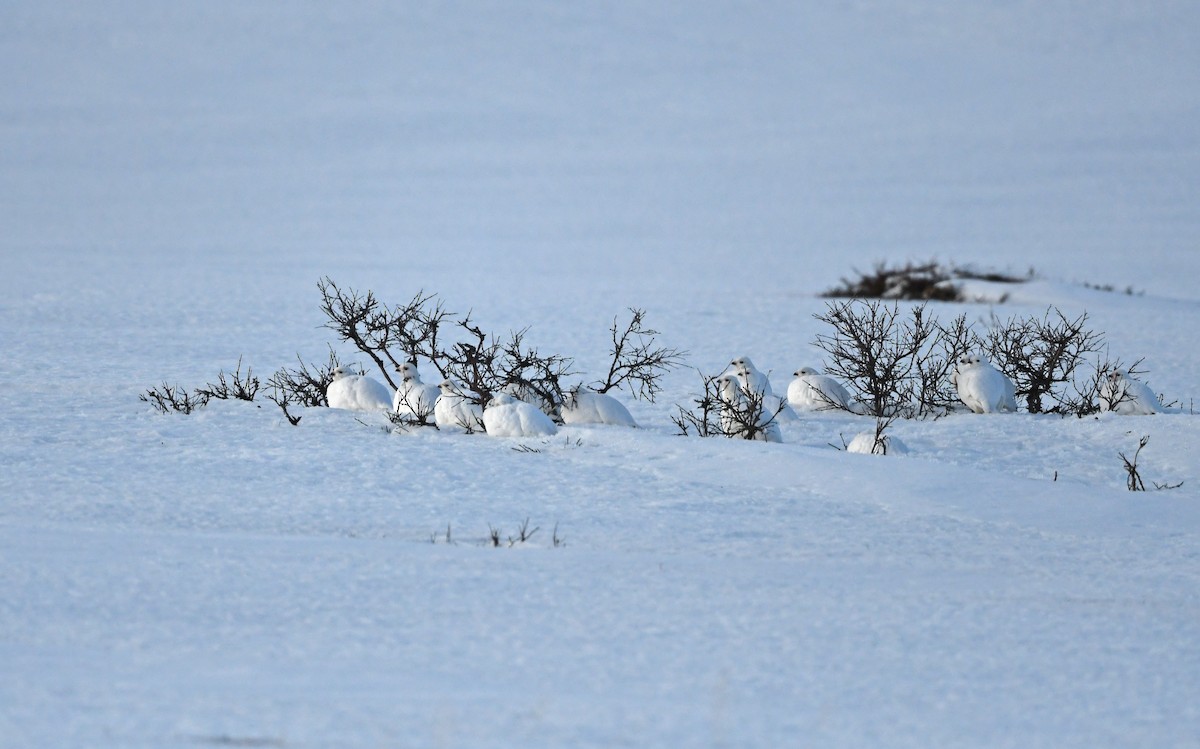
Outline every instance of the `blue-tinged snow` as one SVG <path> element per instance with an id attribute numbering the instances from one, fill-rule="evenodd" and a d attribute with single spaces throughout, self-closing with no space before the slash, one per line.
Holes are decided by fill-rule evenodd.
<path id="1" fill-rule="evenodd" d="M 1200 7 L 1185 2 L 775 3 L 143 3 L 8 3 L 0 9 L 0 671 L 0 746 L 189 747 L 842 746 L 1183 747 L 1200 739 L 1200 423 L 1195 416 L 1200 352 Z M 675 437 L 670 418 L 735 357 L 749 355 L 780 391 L 798 367 L 828 368 L 814 342 L 822 292 L 858 267 L 931 258 L 1040 276 L 1022 287 L 970 283 L 979 305 L 931 304 L 930 313 L 973 320 L 1083 312 L 1125 364 L 1144 357 L 1144 380 L 1168 407 L 1155 416 L 1072 419 L 1024 414 L 961 414 L 892 426 L 907 454 L 868 457 L 839 449 L 875 422 L 845 413 L 805 413 L 772 444 Z M 346 363 L 368 366 L 322 326 L 316 282 L 323 276 L 399 303 L 424 288 L 496 332 L 525 328 L 538 349 L 573 356 L 584 384 L 604 375 L 611 321 L 637 305 L 667 345 L 690 352 L 653 405 L 619 394 L 642 429 L 565 425 L 554 437 L 514 439 L 394 428 L 382 415 L 307 408 L 294 428 L 272 403 L 216 402 L 190 416 L 157 414 L 136 396 L 164 381 L 196 388 L 244 361 L 263 380 L 279 367 L 324 360 L 331 342 Z M 1130 494 L 1118 452 L 1131 456 L 1143 434 L 1142 476 L 1178 489 Z M 527 518 L 533 537 L 508 548 Z"/>

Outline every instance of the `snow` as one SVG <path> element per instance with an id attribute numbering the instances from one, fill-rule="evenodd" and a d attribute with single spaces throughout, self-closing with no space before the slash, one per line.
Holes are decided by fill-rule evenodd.
<path id="1" fill-rule="evenodd" d="M 391 746 L 1103 747 L 1195 745 L 1200 738 L 1200 423 L 1194 415 L 1199 354 L 1200 10 L 1194 3 L 926 2 L 633 4 L 441 3 L 436 8 L 377 2 L 157 4 L 85 0 L 69 4 L 10 2 L 0 9 L 0 292 L 0 747 Z M 805 412 L 772 443 L 676 437 L 670 420 L 736 352 L 751 351 L 766 373 L 819 364 L 820 292 L 857 268 L 930 258 L 1038 276 L 1022 286 L 967 282 L 982 303 L 929 305 L 942 319 L 1085 314 L 1121 361 L 1137 361 L 1165 407 L 1154 417 L 957 414 L 889 427 L 908 453 L 861 457 L 843 447 L 875 421 L 841 411 Z M 364 364 L 322 324 L 316 282 L 324 276 L 398 304 L 424 288 L 489 331 L 523 330 L 540 351 L 570 355 L 585 382 L 604 376 L 612 317 L 637 305 L 668 345 L 690 353 L 654 404 L 621 396 L 642 429 L 567 424 L 552 436 L 497 440 L 431 429 L 394 429 L 385 415 L 300 407 L 294 428 L 272 402 L 215 401 L 190 416 L 158 414 L 136 396 L 164 381 L 197 388 L 243 357 L 258 377 L 336 352 L 348 366 Z M 1128 493 L 1119 452 L 1131 456 L 1147 434 L 1138 465 L 1147 485 L 1184 483 L 1178 489 Z M 509 547 L 527 518 L 534 535 Z"/>

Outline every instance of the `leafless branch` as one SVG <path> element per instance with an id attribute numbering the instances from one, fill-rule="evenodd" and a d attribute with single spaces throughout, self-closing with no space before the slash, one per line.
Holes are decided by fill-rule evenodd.
<path id="1" fill-rule="evenodd" d="M 612 344 L 612 358 L 606 378 L 594 384 L 593 389 L 602 394 L 621 386 L 626 387 L 632 396 L 653 402 L 661 389 L 659 381 L 663 374 L 681 365 L 685 352 L 672 348 L 655 346 L 659 332 L 644 326 L 645 310 L 630 307 L 631 319 L 622 329 L 616 317 L 610 329 Z"/>

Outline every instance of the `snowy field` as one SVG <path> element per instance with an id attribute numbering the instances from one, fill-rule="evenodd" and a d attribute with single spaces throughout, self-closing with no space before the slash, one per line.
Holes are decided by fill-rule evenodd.
<path id="1" fill-rule="evenodd" d="M 6 2 L 0 14 L 0 747 L 1197 747 L 1200 738 L 1200 195 L 1200 4 L 1111 2 L 567 3 Z M 1088 319 L 1123 361 L 1145 358 L 1146 381 L 1173 406 L 1152 417 L 969 414 L 894 425 L 909 454 L 863 457 L 837 448 L 874 422 L 847 414 L 813 415 L 783 427 L 783 445 L 678 437 L 669 418 L 734 357 L 749 354 L 782 391 L 795 368 L 822 365 L 818 294 L 857 269 L 930 258 L 1038 276 L 1000 304 L 932 304 L 938 317 L 1040 316 L 1051 306 Z M 382 418 L 311 408 L 293 428 L 272 403 L 216 402 L 190 416 L 158 414 L 137 396 L 164 381 L 197 388 L 243 360 L 262 378 L 297 359 L 363 361 L 322 326 L 316 282 L 323 276 L 399 303 L 424 289 L 498 333 L 526 327 L 537 347 L 574 357 L 581 381 L 603 377 L 611 321 L 637 305 L 666 344 L 690 352 L 655 404 L 623 398 L 643 429 L 570 426 L 542 440 L 384 431 Z M 1179 489 L 1128 493 L 1120 459 L 1146 434 L 1142 476 Z M 514 535 L 527 517 L 538 533 L 510 549 L 485 544 L 491 528 Z"/>

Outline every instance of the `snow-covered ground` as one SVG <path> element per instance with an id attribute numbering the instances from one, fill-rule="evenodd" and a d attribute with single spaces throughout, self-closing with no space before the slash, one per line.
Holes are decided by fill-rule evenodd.
<path id="1" fill-rule="evenodd" d="M 511 746 L 848 746 L 1179 747 L 1200 744 L 1200 320 L 1200 7 L 1188 2 L 772 3 L 147 3 L 7 3 L 0 14 L 0 746 L 506 747 Z M 894 425 L 905 456 L 857 456 L 837 449 L 873 422 L 845 414 L 803 415 L 778 445 L 676 437 L 669 417 L 735 356 L 750 355 L 782 391 L 795 368 L 821 365 L 817 294 L 860 267 L 929 258 L 1040 275 L 998 303 L 930 306 L 940 316 L 1087 315 L 1118 358 L 1144 358 L 1150 385 L 1176 405 L 1155 417 L 966 415 Z M 566 426 L 554 437 L 513 441 L 436 432 L 388 433 L 381 418 L 310 408 L 293 428 L 272 403 L 215 402 L 191 416 L 157 414 L 136 396 L 163 381 L 196 388 L 243 359 L 261 378 L 301 357 L 357 359 L 322 326 L 315 282 L 323 275 L 398 303 L 424 288 L 497 332 L 529 326 L 531 343 L 574 357 L 584 381 L 601 375 L 612 318 L 641 306 L 664 343 L 690 352 L 655 404 L 624 399 L 643 429 Z M 1146 434 L 1141 475 L 1178 489 L 1130 494 L 1120 460 Z M 526 518 L 537 531 L 527 543 L 491 549 L 488 534 L 515 535 Z"/>

